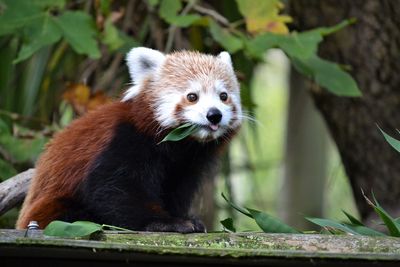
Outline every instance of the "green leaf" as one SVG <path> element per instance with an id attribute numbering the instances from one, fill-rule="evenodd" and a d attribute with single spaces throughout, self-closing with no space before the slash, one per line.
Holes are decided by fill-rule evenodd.
<path id="1" fill-rule="evenodd" d="M 45 13 L 41 9 L 41 8 L 35 5 L 33 1 L 19 0 L 2 0 L 0 3 L 0 36 L 2 35 L 14 33 L 18 34 L 18 29 L 36 21 L 43 17 Z"/>
<path id="2" fill-rule="evenodd" d="M 218 24 L 211 20 L 210 21 L 209 25 L 210 29 L 210 32 L 213 38 L 223 47 L 230 53 L 234 53 L 238 51 L 243 48 L 244 44 L 242 40 L 239 38 L 230 33 L 227 29 L 221 28 Z"/>
<path id="3" fill-rule="evenodd" d="M 283 35 L 270 33 L 266 33 L 258 36 L 251 40 L 247 43 L 248 49 L 251 54 L 256 57 L 260 57 L 267 50 L 271 48 L 276 47 L 280 48 L 287 54 L 291 57 L 302 58 L 308 58 L 315 54 L 317 50 L 318 45 L 322 40 L 322 36 L 317 32 L 308 32 L 300 33 L 294 32 L 288 35 Z"/>
<path id="4" fill-rule="evenodd" d="M 13 136 L 9 134 L 0 134 L 0 145 L 5 152 L 14 162 L 24 162 L 28 161 L 34 162 L 42 150 L 44 146 L 48 139 L 39 135 L 33 139 L 20 139 Z"/>
<path id="5" fill-rule="evenodd" d="M 99 2 L 99 6 L 102 14 L 106 16 L 107 17 L 109 16 L 111 9 L 112 0 L 100 0 Z"/>
<path id="6" fill-rule="evenodd" d="M 17 174 L 17 172 L 13 165 L 7 162 L 0 158 L 0 181 L 3 181 Z"/>
<path id="7" fill-rule="evenodd" d="M 243 214 L 251 218 L 253 218 L 251 214 L 252 213 L 249 213 L 246 209 L 239 206 L 232 202 L 233 201 L 228 200 L 228 199 L 222 192 L 221 195 L 228 204 L 233 208 Z"/>
<path id="8" fill-rule="evenodd" d="M 387 213 L 375 198 L 374 194 L 372 194 L 375 203 L 372 203 L 372 202 L 368 200 L 370 205 L 374 208 L 375 211 L 379 216 L 386 226 L 391 236 L 400 237 L 400 224 L 396 222 L 396 220 Z"/>
<path id="9" fill-rule="evenodd" d="M 53 7 L 61 9 L 62 8 L 65 6 L 66 0 L 31 0 L 31 2 L 35 5 L 39 7 L 45 8 L 49 7 Z"/>
<path id="10" fill-rule="evenodd" d="M 188 15 L 181 15 L 173 17 L 168 18 L 167 22 L 168 22 L 173 25 L 180 27 L 187 27 L 193 24 L 197 21 L 201 19 L 201 16 L 200 16 L 196 14 L 190 14 Z"/>
<path id="11" fill-rule="evenodd" d="M 159 0 L 149 0 L 147 1 L 148 3 L 151 7 L 155 7 L 157 4 L 158 6 Z"/>
<path id="12" fill-rule="evenodd" d="M 377 126 L 379 130 L 380 130 L 383 135 L 385 139 L 396 151 L 400 152 L 400 141 L 392 137 L 386 133 L 378 126 Z"/>
<path id="13" fill-rule="evenodd" d="M 4 134 L 5 135 L 11 135 L 11 130 L 9 126 L 4 120 L 0 118 L 0 136 Z"/>
<path id="14" fill-rule="evenodd" d="M 274 47 L 281 48 L 289 57 L 303 59 L 309 58 L 316 55 L 319 43 L 323 40 L 323 36 L 333 33 L 352 23 L 355 20 L 345 20 L 338 24 L 331 27 L 323 27 L 299 33 L 297 32 L 293 32 L 287 35 L 269 33 L 265 33 L 257 36 L 247 43 L 247 48 L 251 55 L 258 57 L 262 56 L 265 52 L 267 50 Z"/>
<path id="15" fill-rule="evenodd" d="M 176 17 L 178 12 L 181 10 L 182 6 L 182 4 L 180 0 L 165 0 L 161 2 L 159 10 L 159 13 L 162 18 L 166 20 L 173 17 Z"/>
<path id="16" fill-rule="evenodd" d="M 189 123 L 186 123 L 176 128 L 169 133 L 160 143 L 167 141 L 178 141 L 183 139 L 187 137 L 193 133 L 198 129 L 198 126 L 197 125 L 193 125 Z"/>
<path id="17" fill-rule="evenodd" d="M 311 222 L 324 228 L 332 228 L 340 230 L 340 231 L 356 235 L 360 235 L 359 233 L 346 225 L 329 219 L 318 218 L 314 218 L 306 217 L 305 219 Z"/>
<path id="18" fill-rule="evenodd" d="M 337 222 L 332 220 L 319 218 L 306 218 L 307 220 L 324 228 L 329 228 L 327 229 L 333 228 L 339 230 L 343 232 L 352 234 L 357 235 L 378 236 L 384 236 L 386 235 L 382 233 L 370 228 L 360 225 L 353 225 L 342 223 Z"/>
<path id="19" fill-rule="evenodd" d="M 345 224 L 347 227 L 360 234 L 360 235 L 371 236 L 388 236 L 385 234 L 370 228 L 366 227 L 367 226 L 353 225 Z"/>
<path id="20" fill-rule="evenodd" d="M 16 59 L 12 63 L 17 63 L 28 58 L 37 51 L 43 47 L 54 43 L 61 39 L 61 32 L 53 20 L 49 15 L 45 15 L 38 20 L 36 20 L 29 25 L 26 29 L 27 34 L 26 39 L 21 48 Z"/>
<path id="21" fill-rule="evenodd" d="M 87 237 L 94 233 L 102 231 L 102 225 L 97 224 L 92 222 L 84 221 L 78 221 L 71 223 L 60 221 L 52 221 L 44 230 L 43 234 L 48 236 L 67 237 Z"/>
<path id="22" fill-rule="evenodd" d="M 323 36 L 329 35 L 341 30 L 346 27 L 352 24 L 356 23 L 357 19 L 356 18 L 352 18 L 343 21 L 331 27 L 320 27 L 306 32 L 317 32 Z"/>
<path id="23" fill-rule="evenodd" d="M 94 26 L 92 18 L 84 12 L 80 11 L 67 11 L 58 18 L 55 21 L 62 31 L 63 35 L 66 40 L 77 53 L 81 54 L 85 54 L 92 58 L 100 58 L 100 52 L 95 37 L 97 33 Z"/>
<path id="24" fill-rule="evenodd" d="M 232 232 L 236 232 L 236 228 L 234 227 L 233 220 L 232 218 L 227 218 L 225 219 L 220 221 L 220 222 L 223 226 L 226 229 Z"/>
<path id="25" fill-rule="evenodd" d="M 255 220 L 257 224 L 264 232 L 269 233 L 300 233 L 300 232 L 284 223 L 280 220 L 272 216 L 257 210 L 246 208 L 246 209 L 239 206 L 227 199 L 227 198 L 222 192 L 221 195 L 229 205 L 233 208 L 245 215 Z"/>
<path id="26" fill-rule="evenodd" d="M 196 21 L 200 19 L 202 17 L 196 14 L 182 15 L 178 15 L 178 13 L 182 8 L 182 4 L 180 0 L 163 0 L 165 1 L 161 1 L 159 12 L 160 15 L 164 20 L 173 25 L 181 27 L 187 27 L 191 25 Z"/>
<path id="27" fill-rule="evenodd" d="M 239 11 L 243 16 L 246 22 L 247 31 L 253 34 L 266 31 L 279 33 L 283 34 L 288 33 L 287 23 L 292 21 L 291 17 L 279 14 L 283 6 L 280 0 L 254 0 L 250 1 L 246 0 L 236 0 L 238 7 Z"/>
<path id="28" fill-rule="evenodd" d="M 114 231 L 120 231 L 127 232 L 136 233 L 135 231 L 128 229 L 124 228 L 111 225 L 103 224 L 102 227 L 103 230 L 107 230 L 106 229 Z"/>
<path id="29" fill-rule="evenodd" d="M 315 80 L 315 82 L 335 94 L 341 96 L 361 96 L 361 93 L 354 79 L 346 72 L 341 69 L 339 65 L 322 59 L 317 56 L 318 45 L 323 39 L 323 35 L 332 33 L 351 23 L 351 21 L 345 21 L 332 27 L 317 28 L 313 30 L 300 33 L 294 32 L 288 35 L 282 35 L 270 33 L 266 33 L 258 36 L 246 43 L 246 50 L 253 56 L 257 58 L 262 58 L 265 51 L 271 48 L 276 47 L 280 48 L 288 55 L 296 69 L 303 74 Z"/>
<path id="30" fill-rule="evenodd" d="M 111 20 L 107 19 L 105 23 L 104 31 L 103 35 L 102 42 L 107 45 L 110 50 L 110 51 L 114 51 L 118 49 L 124 45 L 124 41 L 121 37 L 118 28 L 114 26 Z"/>
<path id="31" fill-rule="evenodd" d="M 110 19 L 106 19 L 104 31 L 102 35 L 102 42 L 107 45 L 111 52 L 112 51 L 117 51 L 123 54 L 125 54 L 134 47 L 136 47 L 140 45 L 139 43 L 130 36 L 129 36 L 115 26 Z"/>
<path id="32" fill-rule="evenodd" d="M 346 72 L 341 69 L 338 64 L 327 61 L 322 59 L 317 56 L 312 57 L 303 61 L 313 72 L 313 78 L 318 84 L 327 89 L 333 93 L 339 96 L 348 96 L 352 97 L 361 96 L 361 92 L 358 87 L 354 79 Z M 302 71 L 298 69 L 300 72 Z"/>
<path id="33" fill-rule="evenodd" d="M 295 229 L 284 223 L 280 220 L 270 215 L 260 211 L 248 208 L 247 209 L 254 219 L 259 227 L 265 232 L 268 233 L 301 233 Z"/>
<path id="34" fill-rule="evenodd" d="M 356 218 L 350 214 L 343 210 L 342 211 L 353 225 L 364 226 L 364 224 Z"/>
<path id="35" fill-rule="evenodd" d="M 123 44 L 118 50 L 119 53 L 125 54 L 129 52 L 133 47 L 137 47 L 141 44 L 130 36 L 121 31 L 119 31 L 120 38 L 123 40 Z"/>

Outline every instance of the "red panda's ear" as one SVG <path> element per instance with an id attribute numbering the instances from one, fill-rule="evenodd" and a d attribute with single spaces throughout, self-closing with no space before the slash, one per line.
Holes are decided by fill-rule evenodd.
<path id="1" fill-rule="evenodd" d="M 222 52 L 216 57 L 220 60 L 229 66 L 233 68 L 232 63 L 231 57 L 229 53 L 225 51 Z"/>
<path id="2" fill-rule="evenodd" d="M 126 60 L 127 64 L 131 78 L 133 81 L 133 85 L 125 94 L 123 101 L 127 100 L 134 97 L 138 93 L 141 84 L 144 79 L 156 73 L 165 60 L 165 55 L 159 51 L 148 48 L 142 47 L 133 48 L 127 55 Z"/>

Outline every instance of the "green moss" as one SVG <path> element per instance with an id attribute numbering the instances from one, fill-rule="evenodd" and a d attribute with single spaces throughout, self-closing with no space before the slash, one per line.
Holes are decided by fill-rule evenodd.
<path id="1" fill-rule="evenodd" d="M 5 234 L 0 229 L 0 247 L 5 246 L 32 246 L 59 247 L 72 249 L 79 248 L 85 248 L 89 250 L 104 251 L 130 252 L 150 254 L 167 254 L 191 256 L 244 258 L 272 257 L 297 258 L 325 258 L 375 260 L 400 260 L 400 238 L 383 237 L 339 236 L 325 235 L 304 235 L 282 234 L 248 233 L 239 233 L 235 234 L 229 233 L 190 234 L 154 233 L 139 233 L 119 234 L 107 232 L 101 237 L 102 241 L 51 238 L 42 236 L 40 231 L 31 238 L 23 238 L 23 231 Z"/>

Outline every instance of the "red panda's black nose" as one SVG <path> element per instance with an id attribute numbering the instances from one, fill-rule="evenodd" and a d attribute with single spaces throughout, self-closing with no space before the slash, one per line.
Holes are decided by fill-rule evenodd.
<path id="1" fill-rule="evenodd" d="M 217 124 L 221 121 L 222 117 L 222 114 L 220 110 L 216 108 L 211 108 L 207 113 L 206 118 L 213 124 Z"/>

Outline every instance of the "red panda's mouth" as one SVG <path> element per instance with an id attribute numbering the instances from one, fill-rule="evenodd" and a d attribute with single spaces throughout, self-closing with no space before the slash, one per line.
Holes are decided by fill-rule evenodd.
<path id="1" fill-rule="evenodd" d="M 212 131 L 217 131 L 219 129 L 219 125 L 217 124 L 210 124 L 209 127 L 209 129 L 210 127 Z"/>
<path id="2" fill-rule="evenodd" d="M 216 132 L 220 127 L 220 125 L 218 124 L 208 124 L 206 125 L 199 125 L 199 127 L 205 130 L 212 132 Z"/>

